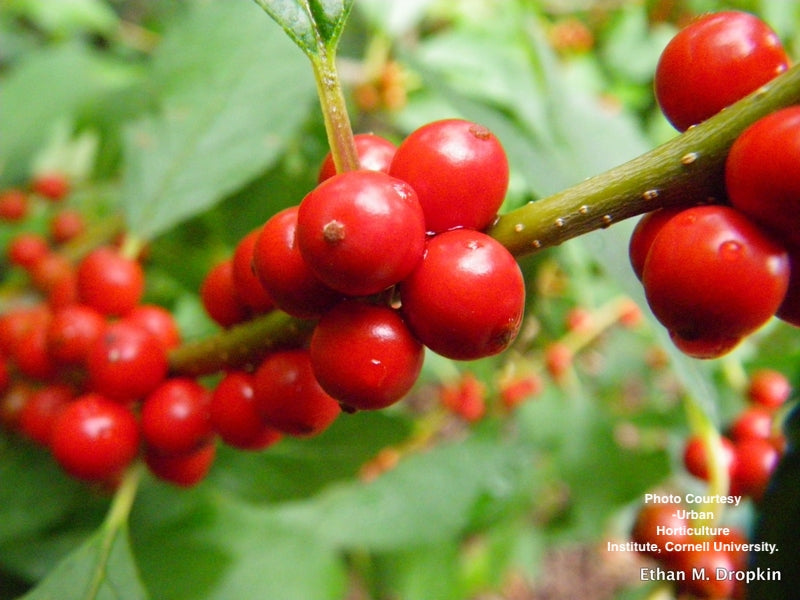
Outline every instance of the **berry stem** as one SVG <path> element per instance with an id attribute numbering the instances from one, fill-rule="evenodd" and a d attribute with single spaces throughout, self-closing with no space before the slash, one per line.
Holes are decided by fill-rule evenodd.
<path id="1" fill-rule="evenodd" d="M 298 319 L 280 311 L 274 311 L 206 338 L 186 343 L 171 352 L 169 358 L 171 371 L 176 374 L 196 376 L 214 373 L 226 368 L 243 367 L 254 364 L 268 352 L 283 348 L 300 346 L 305 342 L 315 325 L 315 321 Z"/>
<path id="2" fill-rule="evenodd" d="M 100 560 L 96 566 L 86 598 L 96 598 L 99 590 L 107 574 L 107 564 L 110 557 L 115 539 L 122 528 L 127 526 L 129 516 L 145 467 L 143 463 L 135 463 L 124 475 L 120 484 L 116 491 L 112 502 L 101 528 L 102 542 L 102 551 L 100 555 Z"/>
<path id="3" fill-rule="evenodd" d="M 553 195 L 531 203 L 501 216 L 487 232 L 503 244 L 516 256 L 522 256 L 563 242 L 594 230 L 607 227 L 622 220 L 663 207 L 697 203 L 698 200 L 711 202 L 724 200 L 724 165 L 729 148 L 747 126 L 775 110 L 800 102 L 800 64 L 784 73 L 767 85 L 706 121 L 637 158 Z"/>
<path id="4" fill-rule="evenodd" d="M 356 170 L 360 167 L 346 103 L 335 61 L 335 48 L 326 48 L 321 44 L 318 53 L 310 56 L 331 153 L 337 172 Z"/>

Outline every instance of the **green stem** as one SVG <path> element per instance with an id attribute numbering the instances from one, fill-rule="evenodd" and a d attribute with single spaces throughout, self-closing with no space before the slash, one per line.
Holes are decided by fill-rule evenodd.
<path id="1" fill-rule="evenodd" d="M 337 172 L 356 170 L 360 167 L 346 103 L 335 62 L 335 49 L 327 49 L 322 46 L 318 53 L 310 56 L 325 125 L 329 146 Z"/>
<path id="2" fill-rule="evenodd" d="M 760 118 L 781 108 L 800 103 L 800 64 L 756 92 L 703 123 L 635 159 L 551 196 L 528 204 L 500 217 L 487 232 L 517 256 L 523 256 L 637 215 L 668 206 L 696 204 L 701 201 L 719 200 L 724 197 L 724 162 L 729 148 L 744 129 Z M 298 320 L 278 312 L 221 333 L 206 340 L 190 343 L 172 352 L 171 362 L 174 373 L 195 374 L 211 373 L 225 367 L 245 364 L 277 347 L 303 344 L 314 324 Z M 357 168 L 357 161 L 348 116 L 332 53 L 312 59 L 332 151 L 338 170 Z"/>
<path id="3" fill-rule="evenodd" d="M 106 569 L 114 542 L 121 528 L 127 527 L 128 519 L 136 494 L 138 487 L 145 469 L 143 463 L 136 463 L 126 472 L 118 488 L 102 526 L 102 547 L 100 555 L 100 560 L 96 566 L 86 598 L 96 598 L 102 584 L 106 577 Z"/>
<path id="4" fill-rule="evenodd" d="M 307 339 L 314 326 L 315 321 L 296 319 L 280 311 L 275 311 L 220 332 L 208 338 L 186 343 L 172 351 L 169 358 L 172 373 L 195 376 L 214 373 L 225 368 L 239 368 L 254 364 L 269 352 L 284 348 L 301 346 Z"/>
<path id="5" fill-rule="evenodd" d="M 724 164 L 729 148 L 745 128 L 770 112 L 800 102 L 800 64 L 780 76 L 768 85 L 708 120 L 649 152 L 619 166 L 558 193 L 527 205 L 501 216 L 488 232 L 518 257 L 552 246 L 597 229 L 607 227 L 622 220 L 663 207 L 694 204 L 724 199 Z"/>

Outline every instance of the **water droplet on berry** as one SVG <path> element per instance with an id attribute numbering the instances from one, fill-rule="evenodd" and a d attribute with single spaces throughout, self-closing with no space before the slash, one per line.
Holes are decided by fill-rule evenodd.
<path id="1" fill-rule="evenodd" d="M 720 245 L 718 251 L 720 257 L 724 260 L 733 261 L 739 259 L 744 248 L 742 244 L 735 240 L 727 240 Z"/>

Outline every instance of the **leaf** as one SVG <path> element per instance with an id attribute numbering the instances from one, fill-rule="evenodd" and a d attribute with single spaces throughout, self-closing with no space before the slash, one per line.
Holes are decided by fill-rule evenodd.
<path id="1" fill-rule="evenodd" d="M 490 512 L 492 503 L 501 505 L 515 499 L 519 486 L 529 483 L 525 474 L 530 466 L 525 448 L 493 439 L 472 437 L 462 442 L 439 446 L 426 453 L 409 457 L 396 468 L 370 483 L 354 481 L 349 484 L 330 488 L 321 494 L 304 502 L 284 504 L 275 511 L 285 523 L 294 529 L 311 532 L 328 543 L 347 548 L 367 548 L 380 551 L 414 547 L 431 544 L 457 536 L 470 526 L 480 511 Z"/>
<path id="2" fill-rule="evenodd" d="M 112 532 L 105 527 L 100 529 L 78 548 L 61 561 L 36 588 L 19 600 L 146 600 L 148 596 L 139 578 L 130 548 L 127 526 L 123 525 Z"/>
<path id="3" fill-rule="evenodd" d="M 89 106 L 94 106 L 109 94 L 127 89 L 139 77 L 136 70 L 104 58 L 82 46 L 66 45 L 32 52 L 4 77 L 0 93 L 0 183 L 18 183 L 29 176 L 32 159 L 62 123 L 72 121 L 76 114 Z"/>
<path id="4" fill-rule="evenodd" d="M 63 476 L 58 470 L 50 455 L 0 434 L 0 544 L 19 538 L 30 536 L 51 527 L 66 516 L 81 499 L 82 488 L 80 484 Z M 30 510 L 33 505 L 37 510 Z"/>
<path id="5" fill-rule="evenodd" d="M 321 47 L 329 51 L 335 48 L 353 4 L 353 0 L 254 0 L 268 15 L 278 23 L 295 43 L 309 56 L 319 55 Z"/>
<path id="6" fill-rule="evenodd" d="M 280 32 L 270 28 L 253 7 L 246 3 L 203 3 L 175 30 L 168 32 L 154 64 L 155 83 L 164 95 L 161 113 L 134 122 L 125 132 L 124 151 L 126 166 L 123 182 L 123 207 L 131 232 L 149 240 L 189 217 L 204 211 L 253 178 L 276 161 L 305 118 L 314 98 L 314 84 L 302 56 L 296 54 Z"/>
<path id="7" fill-rule="evenodd" d="M 335 600 L 344 597 L 345 578 L 344 567 L 337 552 L 308 532 L 288 527 L 273 515 L 271 510 L 255 509 L 207 486 L 195 490 L 178 492 L 163 485 L 149 489 L 137 499 L 135 551 L 146 584 L 160 600 L 223 600 L 251 598 L 267 598 L 271 600 Z"/>

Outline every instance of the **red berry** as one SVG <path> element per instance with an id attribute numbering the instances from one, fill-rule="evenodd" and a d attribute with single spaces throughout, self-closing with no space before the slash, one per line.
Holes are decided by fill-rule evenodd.
<path id="1" fill-rule="evenodd" d="M 314 374 L 324 390 L 349 409 L 364 410 L 385 408 L 401 399 L 416 382 L 424 357 L 424 347 L 414 338 L 397 311 L 385 306 L 375 306 L 353 300 L 340 303 L 321 318 L 315 329 L 310 342 L 310 356 Z"/>
<path id="2" fill-rule="evenodd" d="M 105 330 L 106 322 L 105 317 L 89 306 L 81 304 L 71 304 L 58 309 L 54 312 L 47 329 L 47 345 L 49 354 L 54 360 L 63 365 L 75 365 L 84 363 L 90 348 Z"/>
<path id="3" fill-rule="evenodd" d="M 479 422 L 486 414 L 486 388 L 472 373 L 466 372 L 461 376 L 460 380 L 448 385 L 444 385 L 439 391 L 439 398 L 443 406 L 458 416 L 471 423 Z"/>
<path id="4" fill-rule="evenodd" d="M 427 230 L 435 233 L 461 227 L 479 230 L 486 228 L 495 218 L 507 191 L 509 176 L 508 162 L 504 149 L 495 135 L 484 126 L 461 119 L 447 119 L 426 124 L 413 132 L 401 143 L 396 152 L 389 171 L 391 175 L 407 182 L 416 191 L 425 216 Z"/>
<path id="5" fill-rule="evenodd" d="M 14 189 L 9 189 L 0 193 L 0 221 L 15 222 L 19 221 L 26 217 L 28 213 L 29 207 L 28 197 L 22 190 Z"/>
<path id="6" fill-rule="evenodd" d="M 446 232 L 433 237 L 428 241 L 424 259 L 399 287 L 402 303 L 402 311 L 408 325 L 419 340 L 435 352 L 449 358 L 467 360 L 497 354 L 506 348 L 515 338 L 521 325 L 525 300 L 525 286 L 522 274 L 514 258 L 499 242 L 480 232 L 463 229 Z"/>
<path id="7" fill-rule="evenodd" d="M 86 360 L 90 386 L 92 390 L 116 400 L 129 401 L 141 398 L 151 392 L 163 382 L 168 372 L 168 363 L 166 351 L 158 338 L 140 327 L 124 321 L 111 322 L 89 349 Z"/>
<path id="8" fill-rule="evenodd" d="M 177 486 L 187 488 L 198 484 L 207 476 L 216 456 L 216 444 L 208 443 L 187 454 L 171 455 L 162 455 L 152 451 L 145 451 L 145 461 L 150 471 L 159 479 Z"/>
<path id="9" fill-rule="evenodd" d="M 703 121 L 757 89 L 788 68 L 789 59 L 777 35 L 768 25 L 753 15 L 735 11 L 723 11 L 702 16 L 679 32 L 666 46 L 656 67 L 654 87 L 657 100 L 665 116 L 680 132 Z"/>
<path id="10" fill-rule="evenodd" d="M 800 242 L 800 163 L 800 106 L 793 106 L 770 114 L 757 121 L 745 130 L 733 144 L 726 160 L 725 174 L 728 196 L 733 206 L 776 234 L 787 246 L 797 246 Z"/>
<path id="11" fill-rule="evenodd" d="M 47 330 L 53 315 L 49 310 L 28 312 L 20 326 L 19 335 L 14 346 L 10 349 L 9 354 L 19 372 L 32 379 L 46 381 L 51 379 L 57 374 L 57 366 L 49 352 L 47 340 Z"/>
<path id="12" fill-rule="evenodd" d="M 502 382 L 500 390 L 500 399 L 505 410 L 513 410 L 520 404 L 527 399 L 537 395 L 544 389 L 544 384 L 542 378 L 536 374 L 529 374 L 512 377 Z"/>
<path id="13" fill-rule="evenodd" d="M 700 343 L 703 353 L 707 353 L 709 347 L 730 350 L 740 338 L 756 330 L 772 317 L 782 301 L 788 285 L 789 266 L 787 253 L 740 213 L 725 206 L 700 206 L 684 210 L 663 225 L 653 241 L 644 266 L 643 283 L 647 300 L 655 316 L 673 335 L 679 348 L 700 357 L 701 351 L 692 351 L 693 343 Z"/>
<path id="14" fill-rule="evenodd" d="M 145 281 L 143 269 L 138 261 L 125 257 L 112 247 L 101 247 L 94 250 L 81 261 L 78 267 L 78 293 L 82 302 L 94 308 L 105 315 L 118 316 L 126 314 L 138 304 L 144 292 Z"/>
<path id="15" fill-rule="evenodd" d="M 78 301 L 77 275 L 72 263 L 64 256 L 55 252 L 49 252 L 34 263 L 29 271 L 32 282 L 35 287 L 47 296 L 49 304 L 54 307 L 64 306 Z"/>
<path id="16" fill-rule="evenodd" d="M 225 260 L 212 267 L 206 276 L 201 286 L 200 293 L 202 303 L 209 316 L 218 324 L 223 327 L 229 327 L 245 320 L 250 316 L 250 310 L 241 298 L 236 290 L 233 280 L 233 265 L 232 260 Z"/>
<path id="17" fill-rule="evenodd" d="M 60 413 L 76 397 L 73 391 L 69 386 L 62 384 L 52 384 L 43 387 L 31 393 L 24 405 L 19 415 L 19 430 L 30 439 L 45 447 L 49 446 L 54 423 Z"/>
<path id="18" fill-rule="evenodd" d="M 684 448 L 683 461 L 687 471 L 696 477 L 704 481 L 709 481 L 711 475 L 709 458 L 706 444 L 703 438 L 699 436 L 692 436 L 687 441 Z M 715 458 L 726 471 L 729 478 L 734 476 L 736 465 L 736 452 L 733 442 L 725 436 L 719 437 L 720 445 L 715 451 L 719 453 Z"/>
<path id="19" fill-rule="evenodd" d="M 209 391 L 193 379 L 182 377 L 176 377 L 165 381 L 145 397 L 141 411 L 141 424 L 142 436 L 148 449 L 160 454 L 186 454 L 192 452 L 212 439 L 213 433 L 209 410 L 211 396 Z"/>
<path id="20" fill-rule="evenodd" d="M 634 272 L 638 279 L 641 280 L 646 258 L 655 237 L 663 225 L 682 210 L 682 208 L 664 208 L 645 214 L 637 223 L 631 235 L 629 246 L 629 259 Z"/>
<path id="21" fill-rule="evenodd" d="M 81 213 L 74 210 L 64 209 L 55 214 L 52 218 L 49 224 L 49 228 L 50 236 L 54 243 L 59 244 L 67 242 L 82 234 L 85 229 L 85 223 Z"/>
<path id="22" fill-rule="evenodd" d="M 125 315 L 125 321 L 140 327 L 157 337 L 166 350 L 170 350 L 181 344 L 181 335 L 177 324 L 172 314 L 166 309 L 156 305 L 142 304 L 137 306 Z"/>
<path id="23" fill-rule="evenodd" d="M 278 308 L 294 316 L 301 318 L 316 318 L 334 305 L 341 298 L 341 294 L 324 285 L 313 273 L 304 260 L 296 242 L 296 233 L 298 206 L 294 206 L 283 210 L 271 217 L 262 227 L 253 250 L 253 266 L 256 274 L 261 283 Z"/>
<path id="24" fill-rule="evenodd" d="M 328 428 L 340 413 L 340 404 L 324 391 L 314 376 L 308 351 L 300 349 L 277 352 L 269 355 L 256 370 L 254 387 L 256 404 L 263 420 L 271 427 L 289 435 L 306 437 L 318 434 Z"/>
<path id="25" fill-rule="evenodd" d="M 736 452 L 736 466 L 734 475 L 732 479 L 732 487 L 736 489 L 758 501 L 762 498 L 772 474 L 780 459 L 780 453 L 773 443 L 765 439 L 749 438 L 738 441 L 735 446 Z"/>
<path id="26" fill-rule="evenodd" d="M 241 370 L 227 373 L 213 391 L 209 408 L 211 421 L 215 431 L 226 444 L 243 450 L 259 450 L 269 447 L 281 439 L 282 434 L 264 423 L 255 401 L 254 376 Z"/>
<path id="27" fill-rule="evenodd" d="M 558 380 L 563 378 L 573 364 L 574 354 L 573 350 L 567 344 L 557 341 L 548 345 L 545 350 L 545 366 L 548 372 L 554 379 Z"/>
<path id="28" fill-rule="evenodd" d="M 237 245 L 232 260 L 232 273 L 234 288 L 238 296 L 246 306 L 260 313 L 267 312 L 274 308 L 274 303 L 256 275 L 253 266 L 253 249 L 261 230 L 257 229 L 249 232 Z"/>
<path id="29" fill-rule="evenodd" d="M 665 502 L 663 503 L 649 503 L 642 506 L 636 516 L 631 533 L 631 540 L 642 545 L 656 545 L 657 549 L 641 552 L 644 554 L 660 560 L 674 561 L 676 556 L 675 552 L 669 552 L 666 548 L 666 543 L 677 544 L 682 544 L 690 541 L 690 537 L 685 533 L 688 522 L 683 516 L 685 507 L 676 502 Z M 661 526 L 665 530 L 659 530 Z"/>
<path id="30" fill-rule="evenodd" d="M 753 438 L 769 440 L 773 438 L 773 416 L 772 412 L 760 406 L 754 406 L 745 410 L 736 417 L 729 429 L 729 434 L 734 441 L 738 442 L 745 439 Z"/>
<path id="31" fill-rule="evenodd" d="M 77 478 L 94 481 L 108 480 L 117 476 L 131 463 L 138 453 L 139 431 L 135 416 L 127 407 L 95 394 L 88 394 L 78 398 L 61 411 L 53 426 L 51 437 L 51 449 L 56 460 L 66 472 Z"/>
<path id="32" fill-rule="evenodd" d="M 404 278 L 420 262 L 425 244 L 425 226 L 423 214 L 415 192 L 409 185 L 382 172 L 368 171 L 350 171 L 335 176 L 325 181 L 303 199 L 298 210 L 296 235 L 299 249 L 309 268 L 323 283 L 340 292 L 350 295 L 368 295 L 380 292 Z"/>
<path id="33" fill-rule="evenodd" d="M 354 136 L 355 145 L 361 169 L 388 173 L 391 162 L 397 147 L 391 142 L 377 135 L 366 133 L 361 133 Z M 318 176 L 318 184 L 336 174 L 336 170 L 333 159 L 332 154 L 328 153 L 322 162 Z"/>
<path id="34" fill-rule="evenodd" d="M 69 194 L 71 187 L 70 182 L 67 176 L 61 173 L 55 172 L 46 172 L 35 176 L 31 183 L 31 188 L 33 192 L 50 200 L 55 202 L 63 200 Z"/>
<path id="35" fill-rule="evenodd" d="M 25 269 L 32 269 L 35 264 L 50 252 L 49 245 L 44 237 L 35 233 L 21 233 L 12 238 L 7 249 L 7 254 L 10 262 Z"/>
<path id="36" fill-rule="evenodd" d="M 790 397 L 792 390 L 791 385 L 786 376 L 778 371 L 770 369 L 761 369 L 756 371 L 751 375 L 749 384 L 747 390 L 747 397 L 751 402 L 769 409 L 775 409 L 781 407 Z"/>

